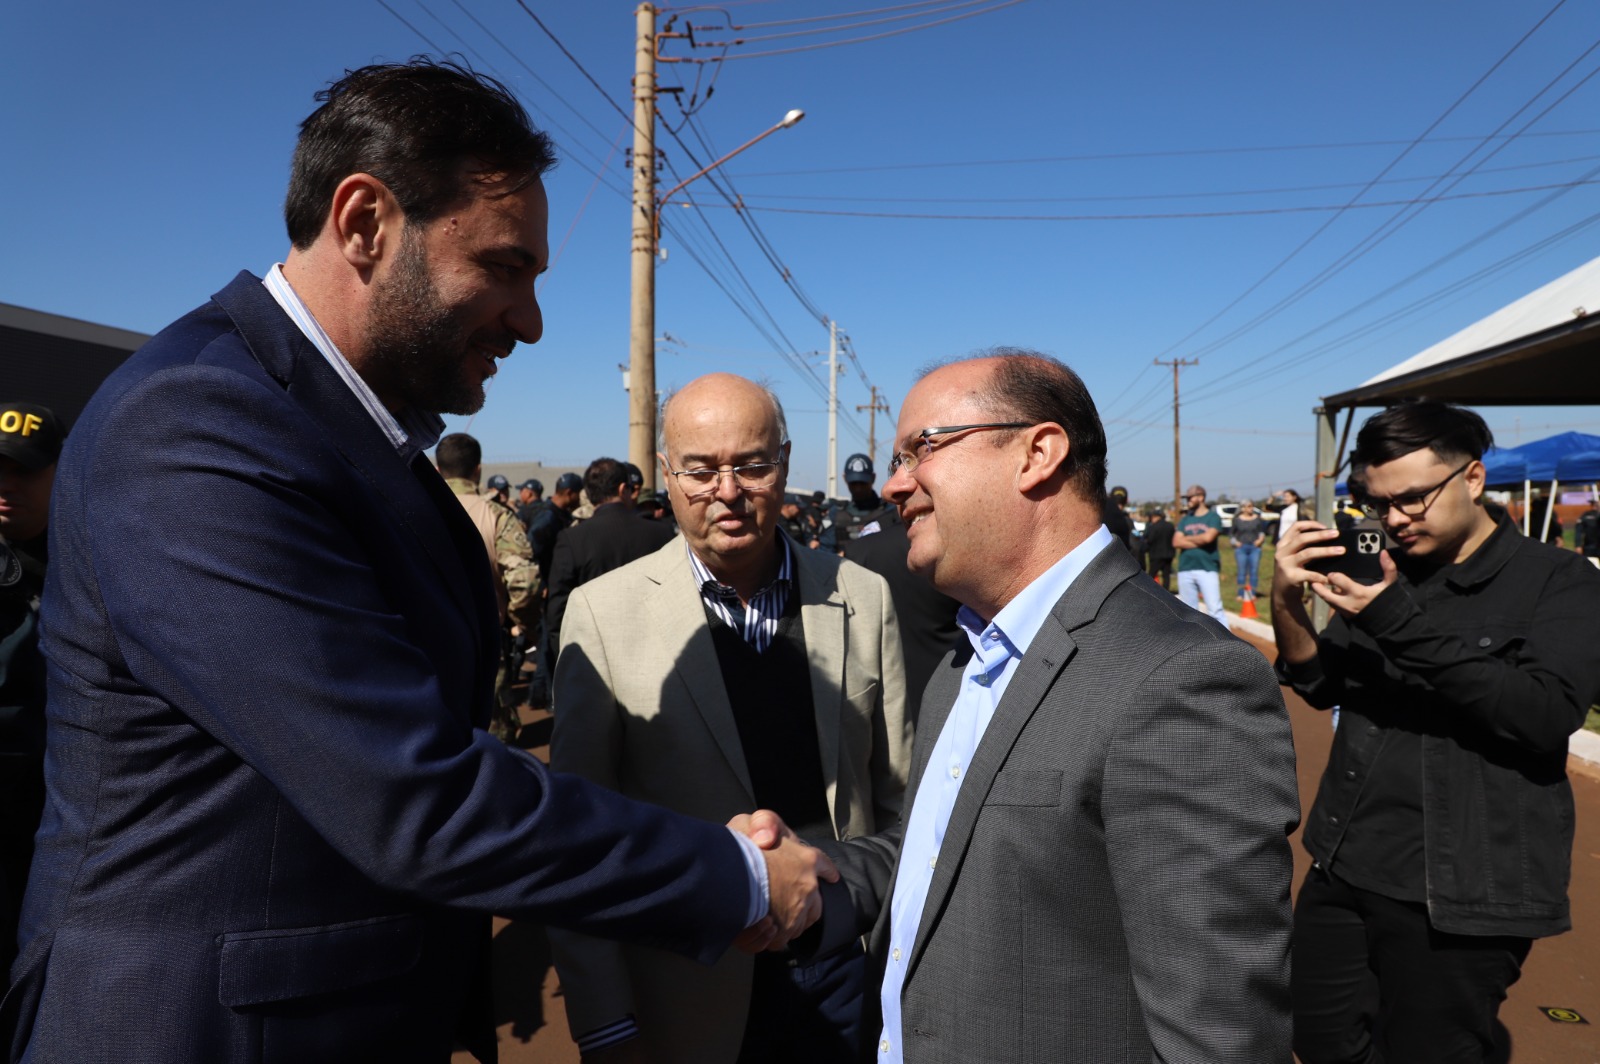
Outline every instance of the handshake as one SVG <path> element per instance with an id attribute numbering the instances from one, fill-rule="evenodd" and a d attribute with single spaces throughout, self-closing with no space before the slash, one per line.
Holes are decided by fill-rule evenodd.
<path id="1" fill-rule="evenodd" d="M 769 810 L 759 810 L 752 814 L 740 814 L 728 822 L 728 827 L 749 837 L 764 851 L 769 884 L 769 909 L 767 915 L 743 931 L 733 944 L 746 953 L 782 949 L 812 926 L 822 916 L 821 882 L 837 883 L 840 877 L 838 870 L 825 854 L 801 841 L 776 813 Z"/>

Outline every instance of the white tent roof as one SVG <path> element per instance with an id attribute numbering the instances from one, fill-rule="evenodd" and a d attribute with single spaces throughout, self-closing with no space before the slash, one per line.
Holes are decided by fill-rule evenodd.
<path id="1" fill-rule="evenodd" d="M 1584 403 L 1600 401 L 1600 258 L 1596 258 L 1348 391 L 1327 398 L 1324 405 L 1338 408 L 1424 397 L 1487 405 L 1498 404 Z"/>

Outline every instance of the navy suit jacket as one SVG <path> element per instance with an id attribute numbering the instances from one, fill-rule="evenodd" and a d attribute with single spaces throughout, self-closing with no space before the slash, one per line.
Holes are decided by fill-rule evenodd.
<path id="1" fill-rule="evenodd" d="M 27 897 L 13 984 L 0 1013 L 14 1061 L 444 1061 L 456 1040 L 493 1060 L 486 973 L 490 913 L 521 916 L 715 959 L 743 925 L 750 898 L 743 858 L 729 832 L 557 774 L 486 735 L 497 653 L 495 602 L 481 539 L 424 456 L 407 466 L 343 383 L 252 275 L 246 274 L 157 336 L 106 381 L 75 427 L 57 470 L 42 641 L 49 663 L 47 804 Z"/>

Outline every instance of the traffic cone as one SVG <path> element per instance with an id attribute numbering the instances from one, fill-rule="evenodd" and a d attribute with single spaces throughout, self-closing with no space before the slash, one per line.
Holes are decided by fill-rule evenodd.
<path id="1" fill-rule="evenodd" d="M 1246 588 L 1241 595 L 1240 618 L 1245 619 L 1258 619 L 1258 614 L 1254 602 L 1254 593 L 1252 589 Z"/>

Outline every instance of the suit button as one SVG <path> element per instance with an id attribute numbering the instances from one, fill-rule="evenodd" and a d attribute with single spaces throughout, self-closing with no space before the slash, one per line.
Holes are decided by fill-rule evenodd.
<path id="1" fill-rule="evenodd" d="M 1481 648 L 1487 648 L 1492 645 L 1492 641 L 1491 637 L 1484 636 L 1478 640 L 1478 646 Z"/>
<path id="2" fill-rule="evenodd" d="M 1347 770 L 1344 774 L 1346 780 L 1355 780 L 1357 775 L 1355 771 L 1351 770 Z"/>
<path id="3" fill-rule="evenodd" d="M 1335 816 L 1330 816 L 1329 819 L 1330 824 L 1337 826 L 1340 822 L 1339 817 Z"/>
<path id="4" fill-rule="evenodd" d="M 1379 732 L 1377 726 L 1373 725 L 1369 725 L 1366 731 L 1368 735 L 1375 735 Z"/>

